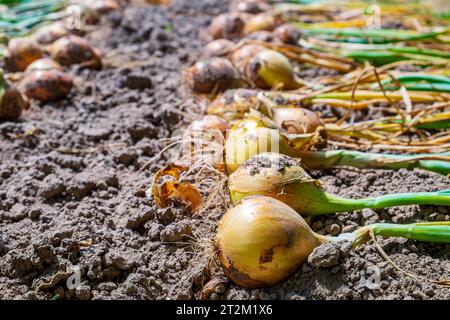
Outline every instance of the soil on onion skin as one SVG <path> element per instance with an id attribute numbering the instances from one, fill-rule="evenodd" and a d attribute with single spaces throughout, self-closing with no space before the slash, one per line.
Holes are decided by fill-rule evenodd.
<path id="1" fill-rule="evenodd" d="M 154 172 L 172 159 L 173 153 L 165 152 L 145 171 L 138 170 L 162 149 L 174 131 L 185 126 L 205 111 L 205 101 L 193 96 L 183 81 L 182 71 L 193 62 L 206 39 L 201 31 L 215 15 L 228 10 L 227 0 L 175 0 L 170 7 L 131 6 L 121 13 L 113 13 L 103 19 L 96 30 L 87 37 L 106 54 L 106 67 L 101 71 L 70 69 L 77 78 L 76 87 L 67 100 L 43 105 L 36 104 L 18 121 L 0 123 L 0 299 L 200 299 L 202 288 L 210 278 L 224 277 L 219 268 L 210 270 L 207 259 L 197 257 L 191 238 L 213 237 L 215 228 L 228 203 L 217 195 L 206 209 L 194 216 L 181 207 L 158 209 L 145 197 L 145 190 L 149 185 Z M 345 243 L 337 248 L 323 248 L 322 252 L 315 252 L 315 258 L 304 264 L 288 281 L 271 288 L 256 290 L 247 290 L 228 283 L 224 292 L 207 296 L 214 299 L 450 299 L 449 290 L 426 282 L 405 277 L 382 259 L 370 242 L 353 251 Z M 311 172 L 313 176 L 321 179 L 330 192 L 349 197 L 373 196 L 391 192 L 406 192 L 450 189 L 450 181 L 442 176 L 421 171 L 334 170 L 327 172 Z M 410 206 L 378 211 L 365 210 L 311 219 L 312 228 L 323 235 L 355 230 L 357 226 L 379 221 L 410 222 L 421 220 L 450 220 L 448 208 Z M 379 241 L 387 254 L 404 269 L 429 278 L 449 278 L 449 246 L 394 239 Z M 361 274 L 366 272 L 369 279 L 374 265 L 380 268 L 380 287 L 375 289 L 361 285 Z M 70 274 L 65 270 L 79 266 L 81 283 L 76 289 L 69 289 L 65 283 Z M 306 73 L 313 79 L 315 70 Z M 201 190 L 206 197 L 209 190 Z"/>

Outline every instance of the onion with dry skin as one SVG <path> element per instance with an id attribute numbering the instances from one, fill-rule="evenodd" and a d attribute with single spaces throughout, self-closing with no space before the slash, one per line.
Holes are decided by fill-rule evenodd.
<path id="1" fill-rule="evenodd" d="M 73 80 L 71 76 L 63 72 L 56 70 L 39 70 L 27 74 L 22 80 L 19 87 L 21 92 L 29 98 L 36 99 L 45 102 L 53 101 L 63 99 L 69 94 L 73 84 Z"/>
<path id="2" fill-rule="evenodd" d="M 217 234 L 214 240 L 214 251 L 217 255 L 224 271 L 228 278 L 238 285 L 248 288 L 258 288 L 276 285 L 290 276 L 308 257 L 316 247 L 323 243 L 329 242 L 348 241 L 355 247 L 364 243 L 376 236 L 397 237 L 441 243 L 450 243 L 450 222 L 446 221 L 438 222 L 428 222 L 408 224 L 376 223 L 361 227 L 351 233 L 344 233 L 334 237 L 320 235 L 312 231 L 306 222 L 297 212 L 287 205 L 273 198 L 262 196 L 246 197 L 234 207 L 228 210 L 220 221 Z M 444 285 L 449 281 L 435 281 Z"/>
<path id="3" fill-rule="evenodd" d="M 230 61 L 224 58 L 215 57 L 208 59 L 200 60 L 193 66 L 188 69 L 187 74 L 187 81 L 193 90 L 200 93 L 206 93 L 219 92 L 234 88 L 244 87 L 248 86 L 246 82 L 243 78 L 240 73 L 233 65 Z"/>
<path id="4" fill-rule="evenodd" d="M 38 43 L 46 45 L 50 44 L 59 39 L 70 34 L 70 33 L 62 22 L 58 22 L 47 25 L 46 25 L 38 29 L 34 35 L 34 38 Z"/>
<path id="5" fill-rule="evenodd" d="M 222 56 L 229 53 L 234 47 L 235 45 L 232 41 L 225 39 L 219 39 L 209 42 L 202 50 L 202 58 L 208 58 Z"/>
<path id="6" fill-rule="evenodd" d="M 286 44 L 295 45 L 297 45 L 299 40 L 301 36 L 301 32 L 296 28 L 289 24 L 284 24 L 282 25 L 277 27 L 274 31 L 274 35 L 277 39 Z"/>
<path id="7" fill-rule="evenodd" d="M 325 125 L 317 113 L 307 109 L 295 107 L 276 107 L 270 109 L 271 115 L 271 119 L 279 129 L 283 130 L 288 133 L 293 134 L 299 134 L 310 133 L 314 132 L 318 130 L 324 131 L 324 127 Z"/>
<path id="8" fill-rule="evenodd" d="M 250 60 L 245 69 L 246 76 L 258 87 L 262 89 L 271 89 L 279 87 L 285 90 L 292 90 L 300 88 L 304 85 L 300 79 L 294 74 L 293 67 L 288 58 L 276 51 L 268 49 L 266 49 L 259 52 L 253 57 Z"/>
<path id="9" fill-rule="evenodd" d="M 16 72 L 25 70 L 29 64 L 38 59 L 42 58 L 44 54 L 39 45 L 34 39 L 30 38 L 14 38 L 9 41 L 7 49 L 5 53 L 5 67 L 10 71 Z"/>
<path id="10" fill-rule="evenodd" d="M 277 87 L 287 90 L 296 89 L 304 85 L 302 82 L 294 73 L 293 66 L 287 57 L 277 51 L 271 50 L 259 45 L 249 44 L 250 45 L 245 45 L 230 56 L 230 59 L 236 67 L 252 81 L 258 88 L 265 89 L 271 89 Z"/>
<path id="11" fill-rule="evenodd" d="M 244 19 L 247 17 L 243 14 L 237 13 L 225 13 L 220 15 L 213 19 L 208 28 L 208 33 L 215 39 L 228 39 L 230 40 L 238 38 L 242 36 L 245 25 Z"/>
<path id="12" fill-rule="evenodd" d="M 282 202 L 268 197 L 259 196 L 244 199 L 234 207 L 227 211 L 220 222 L 215 242 L 221 264 L 226 275 L 235 283 L 245 288 L 257 288 L 275 285 L 289 277 L 317 246 L 326 241 L 324 237 L 314 233 L 300 215 Z"/>
<path id="13" fill-rule="evenodd" d="M 213 115 L 204 115 L 201 119 L 193 121 L 188 127 L 186 131 L 188 133 L 199 132 L 212 131 L 216 131 L 224 135 L 229 128 L 228 124 L 223 118 Z"/>
<path id="14" fill-rule="evenodd" d="M 243 31 L 245 35 L 248 35 L 255 32 L 262 31 L 272 31 L 276 28 L 279 23 L 279 19 L 276 17 L 270 14 L 265 13 L 261 13 L 254 16 L 249 19 L 245 24 L 244 30 Z"/>
<path id="15" fill-rule="evenodd" d="M 69 66 L 73 64 L 80 64 L 82 67 L 98 69 L 102 67 L 102 63 L 99 51 L 91 46 L 88 41 L 83 38 L 74 35 L 70 35 L 57 40 L 49 48 L 50 56 L 56 61 L 65 66 Z"/>
<path id="16" fill-rule="evenodd" d="M 26 73 L 30 73 L 35 71 L 50 70 L 57 70 L 62 71 L 62 67 L 60 64 L 53 60 L 49 58 L 42 58 L 37 60 L 36 60 L 28 66 L 26 70 L 25 71 Z"/>
<path id="17" fill-rule="evenodd" d="M 3 75 L 0 73 L 0 120 L 13 120 L 19 118 L 24 110 L 27 110 L 29 107 L 29 103 L 21 93 L 15 88 L 10 86 L 8 82 L 3 79 Z"/>

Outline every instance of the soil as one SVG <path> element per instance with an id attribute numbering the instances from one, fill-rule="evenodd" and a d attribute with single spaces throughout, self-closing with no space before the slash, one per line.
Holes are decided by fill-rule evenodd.
<path id="1" fill-rule="evenodd" d="M 174 0 L 170 6 L 130 5 L 122 12 L 110 13 L 88 35 L 88 39 L 104 52 L 105 67 L 101 71 L 81 70 L 75 67 L 68 70 L 77 78 L 75 87 L 67 100 L 40 105 L 36 103 L 17 121 L 0 122 L 0 297 L 6 299 L 257 299 L 450 299 L 450 291 L 426 281 L 409 278 L 397 271 L 379 255 L 374 245 L 369 243 L 354 250 L 346 243 L 318 248 L 311 258 L 287 281 L 272 288 L 248 290 L 217 279 L 224 276 L 219 268 L 210 268 L 207 257 L 197 257 L 199 249 L 192 245 L 193 239 L 213 237 L 216 226 L 228 203 L 217 193 L 205 210 L 193 215 L 181 206 L 159 209 L 145 197 L 154 172 L 173 159 L 173 153 L 166 151 L 158 154 L 167 143 L 165 139 L 204 113 L 206 100 L 192 95 L 183 78 L 183 71 L 196 60 L 199 51 L 207 40 L 202 32 L 213 17 L 228 9 L 228 2 L 220 0 Z M 365 197 L 390 193 L 450 189 L 450 180 L 443 176 L 418 170 L 393 172 L 380 170 L 334 170 L 326 172 L 311 172 L 312 176 L 321 180 L 329 192 L 348 197 Z M 434 206 L 407 206 L 377 211 L 367 210 L 315 218 L 310 221 L 312 228 L 322 234 L 335 234 L 352 231 L 358 226 L 379 221 L 410 222 L 421 220 L 450 220 L 449 208 Z M 431 279 L 450 278 L 450 246 L 395 239 L 379 240 L 387 254 L 403 269 Z M 368 279 L 374 266 L 380 267 L 380 287 L 373 289 L 360 285 L 361 273 L 366 271 Z M 74 288 L 67 284 L 78 280 L 71 272 L 78 267 L 81 284 Z M 209 288 L 216 283 L 220 284 L 220 289 L 206 295 L 203 287 Z M 312 68 L 304 74 L 312 80 L 319 71 Z M 157 154 L 147 171 L 139 169 Z M 208 195 L 205 186 L 201 193 Z"/>

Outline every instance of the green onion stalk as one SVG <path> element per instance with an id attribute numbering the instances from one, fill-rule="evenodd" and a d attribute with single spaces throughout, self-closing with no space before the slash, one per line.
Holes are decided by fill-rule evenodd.
<path id="1" fill-rule="evenodd" d="M 213 251 L 217 256 L 225 273 L 232 281 L 241 286 L 249 288 L 272 286 L 281 282 L 286 279 L 305 261 L 315 248 L 326 242 L 350 241 L 355 247 L 364 243 L 376 236 L 393 237 L 401 237 L 409 239 L 439 243 L 450 243 L 450 222 L 439 222 L 404 224 L 378 223 L 362 227 L 351 233 L 345 233 L 334 237 L 320 235 L 314 232 L 297 212 L 287 205 L 273 198 L 262 196 L 252 196 L 244 199 L 226 212 L 220 222 L 213 244 Z"/>
<path id="2" fill-rule="evenodd" d="M 234 125 L 228 135 L 225 145 L 225 162 L 228 169 L 231 173 L 254 155 L 266 152 L 275 152 L 302 159 L 302 163 L 309 169 L 327 169 L 345 166 L 360 168 L 370 168 L 377 169 L 398 170 L 403 168 L 411 170 L 417 168 L 446 175 L 450 175 L 450 152 L 407 155 L 369 153 L 347 150 L 315 151 L 309 151 L 315 146 L 321 143 L 321 137 L 319 132 L 300 134 L 284 134 L 278 129 L 270 126 L 271 124 L 255 118 L 249 118 Z"/>
<path id="3" fill-rule="evenodd" d="M 450 28 L 441 28 L 428 32 L 420 32 L 407 30 L 389 29 L 372 29 L 350 28 L 320 28 L 316 29 L 307 29 L 302 31 L 311 36 L 325 36 L 325 40 L 332 41 L 337 41 L 355 43 L 373 43 L 378 44 L 399 42 L 424 40 L 429 39 L 435 39 L 439 36 L 447 34 L 450 32 Z"/>
<path id="4" fill-rule="evenodd" d="M 276 153 L 263 153 L 254 156 L 239 167 L 235 172 L 230 175 L 228 185 L 232 202 L 236 203 L 247 196 L 262 195 L 277 199 L 288 205 L 304 216 L 328 214 L 339 212 L 349 212 L 366 208 L 381 209 L 389 207 L 409 205 L 441 205 L 450 206 L 450 190 L 431 192 L 400 193 L 360 199 L 349 199 L 333 195 L 325 191 L 320 181 L 311 177 L 301 166 L 300 160 Z"/>

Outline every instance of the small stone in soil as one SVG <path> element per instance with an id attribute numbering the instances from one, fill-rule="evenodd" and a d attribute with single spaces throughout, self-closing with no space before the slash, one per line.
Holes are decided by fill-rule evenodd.
<path id="1" fill-rule="evenodd" d="M 329 242 L 315 248 L 308 258 L 308 263 L 317 268 L 327 268 L 332 267 L 338 264 L 339 256 L 340 258 L 340 253 L 339 249 L 336 244 Z"/>

